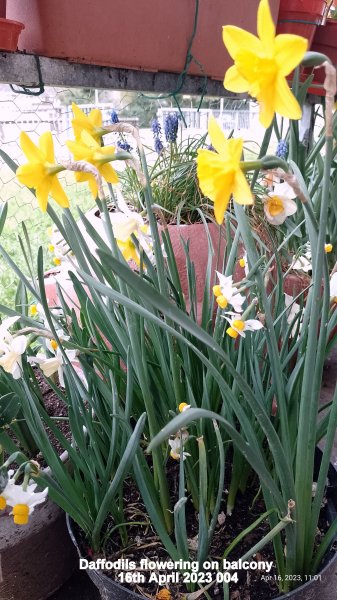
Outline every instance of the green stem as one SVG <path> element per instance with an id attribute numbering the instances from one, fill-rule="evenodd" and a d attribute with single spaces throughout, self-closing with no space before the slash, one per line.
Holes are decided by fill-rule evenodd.
<path id="1" fill-rule="evenodd" d="M 312 386 L 312 377 L 317 367 L 317 362 L 321 360 L 317 352 L 318 343 L 317 336 L 318 328 L 321 317 L 321 292 L 324 260 L 326 262 L 325 246 L 330 184 L 330 169 L 332 157 L 333 145 L 333 138 L 327 136 L 323 181 L 322 199 L 319 224 L 317 251 L 314 261 L 312 299 L 310 310 L 310 322 L 304 366 L 302 391 L 300 400 L 299 423 L 296 460 L 296 479 L 295 483 L 297 508 L 296 512 L 297 532 L 297 552 L 298 574 L 303 572 L 307 548 L 307 539 L 309 535 L 312 499 L 312 477 L 316 442 L 315 425 L 318 411 L 319 393 L 317 393 L 317 386 Z"/>

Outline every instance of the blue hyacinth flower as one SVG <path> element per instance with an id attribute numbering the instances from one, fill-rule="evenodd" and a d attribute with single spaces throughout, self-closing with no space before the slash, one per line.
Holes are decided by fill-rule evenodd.
<path id="1" fill-rule="evenodd" d="M 166 141 L 170 143 L 175 143 L 177 138 L 178 128 L 178 124 L 179 120 L 177 115 L 175 113 L 171 113 L 165 118 L 164 125 L 164 130 Z"/>

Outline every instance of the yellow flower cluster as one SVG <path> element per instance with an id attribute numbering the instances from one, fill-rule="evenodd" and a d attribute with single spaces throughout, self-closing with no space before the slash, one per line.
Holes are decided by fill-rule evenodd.
<path id="1" fill-rule="evenodd" d="M 58 174 L 67 168 L 55 161 L 54 145 L 51 133 L 47 132 L 41 135 L 36 146 L 27 134 L 22 132 L 20 136 L 21 149 L 29 162 L 18 168 L 16 174 L 19 182 L 35 190 L 37 200 L 42 211 L 46 212 L 49 195 L 63 208 L 69 208 L 69 201 L 58 179 Z M 118 183 L 118 177 L 115 171 L 109 163 L 115 156 L 115 146 L 103 147 L 102 136 L 109 131 L 102 126 L 102 114 L 100 110 L 94 109 L 87 115 L 73 102 L 72 107 L 74 117 L 72 124 L 75 140 L 66 142 L 71 152 L 75 161 L 84 161 L 93 165 L 107 182 Z M 94 197 L 97 198 L 97 183 L 93 174 L 86 172 L 76 172 L 75 177 L 78 182 L 87 182 Z"/>

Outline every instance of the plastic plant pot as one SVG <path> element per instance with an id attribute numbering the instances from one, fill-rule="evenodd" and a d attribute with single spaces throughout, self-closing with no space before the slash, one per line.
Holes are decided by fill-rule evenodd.
<path id="1" fill-rule="evenodd" d="M 20 34 L 25 27 L 26 26 L 22 23 L 4 18 L 0 18 L 0 50 L 4 50 L 14 52 L 17 50 L 18 42 Z"/>

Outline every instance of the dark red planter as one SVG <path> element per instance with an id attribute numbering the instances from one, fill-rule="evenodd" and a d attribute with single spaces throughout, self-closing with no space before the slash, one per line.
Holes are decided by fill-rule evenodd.
<path id="1" fill-rule="evenodd" d="M 317 28 L 314 38 L 311 50 L 317 52 L 324 54 L 330 59 L 335 66 L 337 66 L 337 20 L 333 19 L 328 19 L 325 25 Z M 325 72 L 323 68 L 314 69 L 314 77 L 313 84 L 318 87 L 311 87 L 309 90 L 312 94 L 325 95 L 325 91 L 323 85 L 325 77 Z M 311 73 L 311 69 L 305 69 L 306 76 Z"/>
<path id="2" fill-rule="evenodd" d="M 299 35 L 308 39 L 309 47 L 311 46 L 316 30 L 322 22 L 330 3 L 326 0 L 281 0 L 280 5 L 277 29 L 277 34 L 294 34 Z"/>

